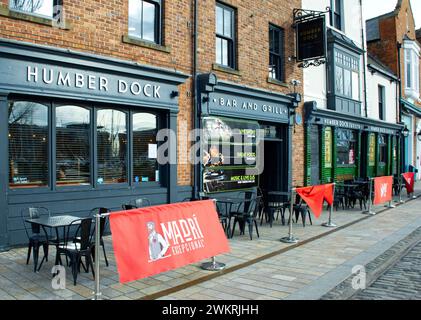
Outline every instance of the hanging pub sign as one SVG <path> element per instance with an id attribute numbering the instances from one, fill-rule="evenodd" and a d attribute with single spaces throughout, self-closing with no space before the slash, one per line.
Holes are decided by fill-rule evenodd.
<path id="1" fill-rule="evenodd" d="M 297 61 L 300 62 L 310 60 L 314 60 L 318 59 L 325 58 L 326 54 L 326 35 L 325 16 L 320 16 L 320 17 L 313 19 L 297 23 L 296 33 L 297 41 Z"/>

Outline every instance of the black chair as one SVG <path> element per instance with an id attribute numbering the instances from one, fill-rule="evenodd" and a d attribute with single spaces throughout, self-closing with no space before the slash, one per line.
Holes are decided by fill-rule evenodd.
<path id="1" fill-rule="evenodd" d="M 57 245 L 57 239 L 46 231 L 44 227 L 36 224 L 31 224 L 29 228 L 27 221 L 24 220 L 29 219 L 36 219 L 42 216 L 51 216 L 50 212 L 47 208 L 41 207 L 30 207 L 21 210 L 21 216 L 22 220 L 28 240 L 28 246 L 27 259 L 26 264 L 28 265 L 30 260 L 31 252 L 33 249 L 34 268 L 34 272 L 39 271 L 42 266 L 43 262 L 48 260 L 49 245 Z M 42 245 L 44 254 L 44 255 L 37 270 L 39 255 L 39 249 Z"/>
<path id="2" fill-rule="evenodd" d="M 138 208 L 134 205 L 130 204 L 123 204 L 122 207 L 123 210 L 131 210 L 136 209 Z"/>
<path id="3" fill-rule="evenodd" d="M 56 261 L 56 265 L 62 265 L 61 256 L 64 255 L 70 259 L 69 265 L 72 269 L 73 281 L 76 286 L 77 276 L 80 271 L 80 266 L 82 261 L 81 258 L 85 256 L 86 262 L 86 267 L 85 272 L 88 272 L 90 267 L 91 267 L 93 277 L 95 278 L 95 276 L 92 258 L 92 231 L 91 233 L 92 217 L 74 220 L 69 226 L 65 235 L 64 243 L 57 246 Z M 75 233 L 70 231 L 76 227 Z M 74 240 L 79 237 L 78 241 Z"/>
<path id="4" fill-rule="evenodd" d="M 301 215 L 303 227 L 307 226 L 306 225 L 306 217 L 308 216 L 311 226 L 312 222 L 310 210 L 308 206 L 298 194 L 296 194 L 295 203 L 294 201 L 293 209 L 295 216 L 295 222 L 297 223 L 300 216 Z M 289 202 L 288 209 L 290 212 L 290 204 Z M 288 222 L 289 224 L 289 219 Z"/>
<path id="5" fill-rule="evenodd" d="M 243 210 L 238 211 L 231 214 L 234 218 L 234 222 L 231 235 L 231 239 L 233 237 L 235 230 L 236 224 L 239 223 L 239 225 L 243 227 L 240 234 L 244 234 L 245 230 L 245 225 L 248 225 L 250 240 L 252 240 L 253 228 L 254 226 L 256 229 L 256 233 L 259 238 L 259 234 L 257 222 L 261 197 L 255 197 L 244 203 Z"/>
<path id="6" fill-rule="evenodd" d="M 136 208 L 141 208 L 151 206 L 151 204 L 149 200 L 145 198 L 139 198 L 134 200 L 129 204 L 132 204 L 136 206 Z"/>
<path id="7" fill-rule="evenodd" d="M 109 266 L 108 259 L 107 259 L 105 247 L 103 237 L 106 227 L 108 223 L 108 219 L 106 216 L 100 218 L 100 245 L 102 246 L 105 262 L 107 267 Z M 112 211 L 107 208 L 99 207 L 100 208 L 95 208 L 91 210 L 91 215 L 93 216 L 97 214 L 104 214 L 109 213 Z M 95 234 L 96 231 L 94 227 L 93 229 L 93 233 L 91 236 L 93 243 L 91 244 L 92 250 L 92 255 L 94 262 L 95 260 L 95 242 L 94 244 Z"/>

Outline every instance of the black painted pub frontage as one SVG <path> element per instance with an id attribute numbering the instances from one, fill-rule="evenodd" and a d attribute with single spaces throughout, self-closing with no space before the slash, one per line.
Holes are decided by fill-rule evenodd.
<path id="1" fill-rule="evenodd" d="M 92 208 L 105 207 L 118 211 L 122 204 L 139 197 L 147 197 L 153 205 L 178 201 L 191 195 L 191 187 L 177 187 L 177 166 L 175 161 L 160 165 L 157 160 L 157 151 L 160 145 L 167 143 L 166 156 L 174 160 L 177 155 L 176 135 L 168 135 L 160 139 L 157 135 L 159 129 L 170 129 L 177 133 L 178 86 L 188 78 L 181 73 L 93 55 L 0 39 L 0 250 L 15 245 L 25 243 L 26 237 L 20 211 L 29 206 L 46 207 L 54 214 L 67 214 L 87 216 Z"/>
<path id="2" fill-rule="evenodd" d="M 287 193 L 290 189 L 292 182 L 292 139 L 295 110 L 301 100 L 299 94 L 286 95 L 248 87 L 224 81 L 219 81 L 214 73 L 198 75 L 199 109 L 199 126 L 203 128 L 202 147 L 203 162 L 197 168 L 197 181 L 198 189 L 206 194 L 216 198 L 225 196 L 231 192 L 239 192 L 259 188 L 264 191 L 278 191 Z"/>

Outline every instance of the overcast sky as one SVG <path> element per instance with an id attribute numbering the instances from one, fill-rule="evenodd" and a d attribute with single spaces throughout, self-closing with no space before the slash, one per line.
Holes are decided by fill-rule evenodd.
<path id="1" fill-rule="evenodd" d="M 397 4 L 398 0 L 363 0 L 364 9 L 365 13 L 365 20 L 393 11 Z M 421 28 L 421 0 L 410 0 L 417 29 Z"/>

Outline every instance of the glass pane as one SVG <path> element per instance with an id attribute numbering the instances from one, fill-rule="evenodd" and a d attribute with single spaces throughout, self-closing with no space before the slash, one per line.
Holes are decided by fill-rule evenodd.
<path id="1" fill-rule="evenodd" d="M 280 41 L 279 43 L 280 38 L 280 34 L 279 30 L 274 29 L 273 32 L 273 42 L 272 47 L 273 52 L 274 52 L 278 54 L 280 53 Z"/>
<path id="2" fill-rule="evenodd" d="M 335 71 L 335 77 L 336 93 L 341 94 L 343 94 L 344 90 L 343 89 L 344 80 L 343 82 L 343 69 L 340 67 L 336 66 Z"/>
<path id="3" fill-rule="evenodd" d="M 228 60 L 229 53 L 228 52 L 228 41 L 224 39 L 222 39 L 222 63 L 220 64 L 227 66 L 229 65 Z"/>
<path id="4" fill-rule="evenodd" d="M 357 72 L 352 72 L 352 99 L 359 101 L 360 99 L 360 82 L 359 73 Z"/>
<path id="5" fill-rule="evenodd" d="M 223 35 L 224 26 L 223 23 L 223 13 L 224 9 L 219 6 L 216 6 L 216 33 Z"/>
<path id="6" fill-rule="evenodd" d="M 57 185 L 61 186 L 66 185 L 81 185 L 90 183 L 90 111 L 82 107 L 70 106 L 56 107 L 56 169 Z"/>
<path id="7" fill-rule="evenodd" d="M 156 27 L 155 29 L 156 21 L 155 22 L 156 14 L 156 10 L 157 6 L 151 3 L 144 1 L 143 2 L 143 13 L 142 17 L 143 21 L 143 33 L 142 38 L 145 40 L 151 41 L 155 42 L 156 40 Z"/>
<path id="8" fill-rule="evenodd" d="M 99 110 L 97 113 L 97 131 L 98 173 L 97 184 L 122 183 L 127 182 L 127 135 L 126 114 L 120 111 L 114 110 Z"/>
<path id="9" fill-rule="evenodd" d="M 232 11 L 230 10 L 224 9 L 224 35 L 227 37 L 231 38 L 233 37 L 232 32 Z"/>
<path id="10" fill-rule="evenodd" d="M 351 73 L 349 70 L 345 69 L 344 70 L 344 95 L 350 97 L 351 97 L 352 93 L 351 82 Z"/>
<path id="11" fill-rule="evenodd" d="M 9 186 L 12 188 L 23 188 L 43 186 L 48 185 L 48 107 L 44 105 L 33 102 L 12 102 L 9 107 L 9 132 L 8 136 L 9 140 Z"/>
<path id="12" fill-rule="evenodd" d="M 46 16 L 51 17 L 53 16 L 53 0 L 11 0 L 10 3 L 10 7 L 15 10 L 23 11 L 29 13 L 35 13 L 37 14 Z"/>
<path id="13" fill-rule="evenodd" d="M 135 36 L 137 37 L 141 37 L 141 1 L 137 0 L 129 0 L 129 35 Z"/>
<path id="14" fill-rule="evenodd" d="M 222 64 L 222 39 L 217 37 L 216 40 L 216 63 L 223 65 Z"/>
<path id="15" fill-rule="evenodd" d="M 138 183 L 152 181 L 159 181 L 158 163 L 156 158 L 148 158 L 154 155 L 149 154 L 149 150 L 155 148 L 157 144 L 156 140 L 157 130 L 157 116 L 149 113 L 135 113 L 133 116 L 133 174 L 134 182 Z"/>

